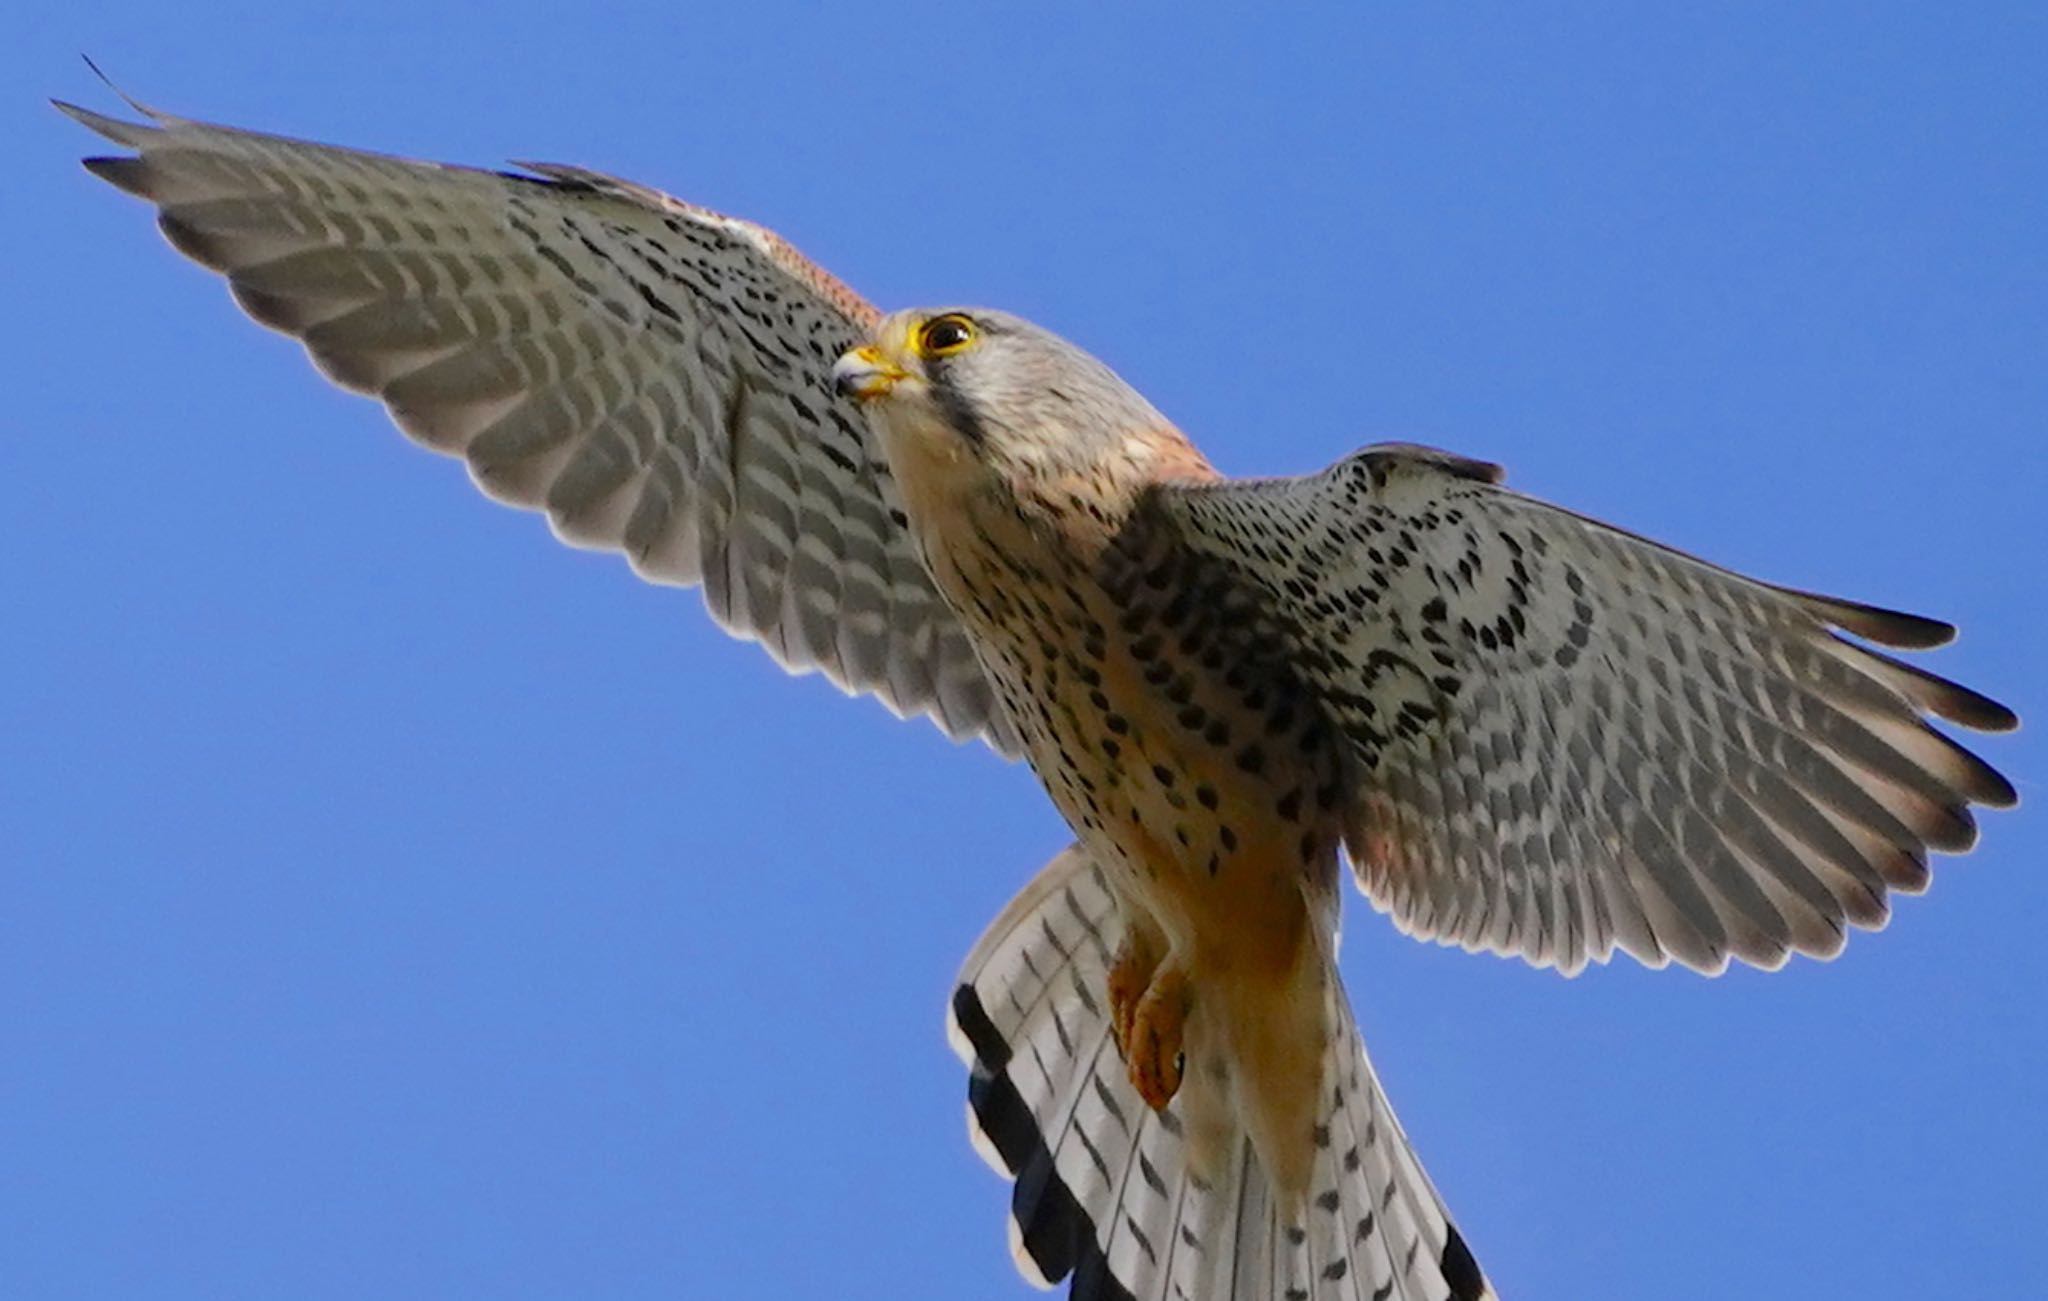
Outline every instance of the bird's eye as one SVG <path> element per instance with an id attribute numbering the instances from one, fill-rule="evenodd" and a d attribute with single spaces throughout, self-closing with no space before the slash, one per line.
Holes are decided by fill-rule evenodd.
<path id="1" fill-rule="evenodd" d="M 977 331 L 972 321 L 963 315 L 951 314 L 933 318 L 920 328 L 918 336 L 918 350 L 927 357 L 944 357 L 963 351 L 974 343 L 977 337 Z"/>

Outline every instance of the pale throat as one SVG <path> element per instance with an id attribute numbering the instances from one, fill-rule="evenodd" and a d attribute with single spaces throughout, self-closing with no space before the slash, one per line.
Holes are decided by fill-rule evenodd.
<path id="1" fill-rule="evenodd" d="M 1048 494 L 1047 468 L 1029 458 L 1020 458 L 1015 448 L 991 449 L 971 442 L 934 413 L 909 403 L 875 412 L 874 424 L 911 530 L 943 590 L 947 585 L 948 556 L 986 540 L 992 531 L 1003 535 L 1004 546 L 1026 552 L 1060 546 L 1061 520 Z"/>
<path id="2" fill-rule="evenodd" d="M 873 425 L 888 463 L 910 531 L 938 578 L 939 563 L 967 527 L 967 506 L 987 472 L 973 448 L 959 434 L 922 410 L 897 407 L 873 412 Z"/>

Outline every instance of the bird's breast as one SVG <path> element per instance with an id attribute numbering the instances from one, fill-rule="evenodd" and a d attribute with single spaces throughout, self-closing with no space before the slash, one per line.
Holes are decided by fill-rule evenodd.
<path id="1" fill-rule="evenodd" d="M 1326 729 L 1254 610 L 1191 564 L 1169 555 L 1133 556 L 1121 545 L 1083 547 L 1021 515 L 976 518 L 933 571 L 977 641 L 983 662 L 1043 784 L 1076 834 L 1169 937 L 1212 951 L 1211 961 L 1281 960 L 1290 955 L 1316 900 L 1334 897 L 1340 768 Z"/>

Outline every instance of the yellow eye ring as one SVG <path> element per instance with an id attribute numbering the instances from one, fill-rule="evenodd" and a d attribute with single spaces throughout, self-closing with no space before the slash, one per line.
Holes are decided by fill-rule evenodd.
<path id="1" fill-rule="evenodd" d="M 928 358 L 954 355 L 972 346 L 978 340 L 978 331 L 973 322 L 965 315 L 954 313 L 936 317 L 924 323 L 917 332 L 916 340 L 919 353 Z"/>

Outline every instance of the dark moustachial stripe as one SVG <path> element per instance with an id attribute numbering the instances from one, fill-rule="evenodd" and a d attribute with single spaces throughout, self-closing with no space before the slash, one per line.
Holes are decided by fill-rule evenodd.
<path id="1" fill-rule="evenodd" d="M 931 358 L 927 363 L 931 394 L 950 425 L 972 446 L 979 448 L 986 445 L 987 435 L 983 423 L 963 394 L 949 381 L 949 358 Z"/>

